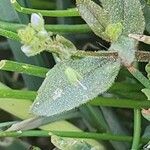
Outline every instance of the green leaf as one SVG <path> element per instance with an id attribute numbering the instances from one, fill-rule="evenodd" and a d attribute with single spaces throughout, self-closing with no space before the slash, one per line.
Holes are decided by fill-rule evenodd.
<path id="1" fill-rule="evenodd" d="M 88 57 L 78 60 L 72 60 L 64 62 L 58 64 L 52 69 L 48 72 L 47 76 L 42 85 L 38 91 L 38 94 L 36 99 L 32 106 L 31 111 L 35 114 L 41 116 L 50 116 L 64 112 L 75 108 L 85 103 L 94 98 L 99 94 L 101 94 L 108 90 L 114 81 L 119 71 L 120 67 L 120 61 L 110 60 L 109 60 L 105 58 L 96 58 Z M 68 67 L 70 67 L 80 74 L 81 78 L 77 78 L 76 83 L 72 83 L 68 78 L 65 73 L 65 72 Z"/>
<path id="2" fill-rule="evenodd" d="M 124 4 L 123 0 L 100 0 L 102 3 L 103 8 L 107 11 L 110 17 L 110 22 L 113 23 L 117 23 L 121 21 L 122 21 L 123 17 L 122 18 L 123 14 L 123 8 L 122 10 L 123 6 L 123 2 Z"/>
<path id="3" fill-rule="evenodd" d="M 82 17 L 93 31 L 96 35 L 103 38 L 108 41 L 109 41 L 109 38 L 104 36 L 102 33 L 105 31 L 105 27 L 109 24 L 109 16 L 106 11 L 101 8 L 103 7 L 101 7 L 92 1 L 90 0 L 76 0 L 78 11 L 79 9 L 79 12 Z"/>
<path id="4" fill-rule="evenodd" d="M 93 149 L 95 150 L 99 150 L 99 147 L 94 147 L 91 145 L 82 140 L 70 138 L 63 138 L 53 135 L 52 138 L 52 140 L 51 140 L 54 145 L 61 150 L 89 150 Z"/>
<path id="5" fill-rule="evenodd" d="M 2 109 L 14 115 L 15 116 L 19 117 L 20 118 L 26 119 L 31 117 L 33 115 L 29 114 L 29 108 L 32 103 L 31 101 L 22 99 L 16 99 L 6 98 L 8 99 L 4 98 L 0 98 L 0 109 Z M 18 110 L 19 107 L 19 112 Z"/>
<path id="6" fill-rule="evenodd" d="M 142 89 L 142 91 L 148 98 L 149 101 L 150 99 L 150 89 Z"/>
<path id="7" fill-rule="evenodd" d="M 142 34 L 144 30 L 145 26 L 145 22 L 142 10 L 142 6 L 139 0 L 101 0 L 102 4 L 102 5 L 107 12 L 109 13 L 110 19 L 111 24 L 115 23 L 122 22 L 124 27 L 124 35 L 128 35 L 129 33 L 133 33 Z"/>
<path id="8" fill-rule="evenodd" d="M 95 141 L 97 140 L 89 139 L 84 139 L 68 138 L 57 136 L 52 133 L 51 140 L 51 141 L 55 146 L 61 150 L 91 150 L 91 149 L 96 150 L 105 150 L 105 148 L 103 144 L 103 143 Z M 69 131 L 78 132 L 82 132 L 82 130 L 70 123 L 66 121 L 58 121 L 60 122 L 55 122 L 50 124 L 46 126 L 45 126 L 44 130 L 48 130 L 53 131 L 53 130 L 55 131 L 59 129 L 59 131 Z"/>
<path id="9" fill-rule="evenodd" d="M 123 27 L 122 23 L 118 23 L 114 24 L 110 24 L 107 26 L 105 31 L 104 34 L 107 35 L 112 42 L 114 41 L 118 41 L 117 40 L 122 33 L 123 29 Z"/>
<path id="10" fill-rule="evenodd" d="M 146 29 L 150 34 L 150 16 L 149 18 L 150 10 L 150 5 L 145 2 L 147 1 L 143 0 L 144 1 L 141 0 L 141 2 L 143 5 L 144 9 L 143 10 L 146 24 Z"/>
<path id="11" fill-rule="evenodd" d="M 145 28 L 145 22 L 142 10 L 142 6 L 139 0 L 101 0 L 102 4 L 102 7 L 101 7 L 92 1 L 90 0 L 76 0 L 78 9 L 82 17 L 87 23 L 96 35 L 108 41 L 116 41 L 119 36 L 122 35 L 127 36 L 131 33 L 142 34 Z M 112 32 L 108 32 L 111 34 L 107 35 L 108 31 L 107 31 L 110 27 L 111 25 Z M 121 24 L 121 28 L 119 30 L 119 27 L 117 32 L 117 28 L 115 27 L 119 24 Z"/>

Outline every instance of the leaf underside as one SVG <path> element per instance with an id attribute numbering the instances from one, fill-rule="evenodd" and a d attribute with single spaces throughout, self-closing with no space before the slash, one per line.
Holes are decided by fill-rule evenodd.
<path id="1" fill-rule="evenodd" d="M 109 60 L 105 58 L 96 58 L 89 57 L 78 60 L 71 60 L 57 64 L 55 67 L 48 72 L 47 76 L 42 85 L 38 91 L 38 95 L 35 101 L 32 106 L 31 110 L 35 115 L 42 116 L 51 116 L 57 114 L 63 113 L 64 112 L 75 108 L 85 103 L 94 98 L 100 94 L 108 90 L 114 81 L 119 71 L 120 67 L 120 62 L 118 61 L 113 60 Z M 76 70 L 82 77 L 77 83 L 73 84 L 69 81 L 65 73 L 65 71 L 66 67 L 70 67 Z"/>

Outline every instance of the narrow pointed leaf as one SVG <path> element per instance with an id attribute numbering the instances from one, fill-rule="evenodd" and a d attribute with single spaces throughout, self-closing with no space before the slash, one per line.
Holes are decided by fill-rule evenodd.
<path id="1" fill-rule="evenodd" d="M 87 57 L 89 58 L 85 58 L 78 60 L 72 60 L 57 64 L 54 68 L 49 71 L 45 80 L 40 88 L 38 92 L 38 95 L 35 101 L 32 106 L 31 111 L 35 114 L 41 116 L 50 116 L 64 112 L 70 110 L 79 106 L 87 102 L 97 96 L 97 95 L 102 93 L 106 91 L 111 86 L 115 79 L 117 75 L 120 68 L 120 63 L 119 61 L 104 59 L 106 58 L 95 58 Z M 69 73 L 71 77 L 73 72 L 77 72 L 77 75 L 74 81 L 75 82 L 71 82 L 65 72 L 67 67 L 71 67 L 74 71 Z"/>

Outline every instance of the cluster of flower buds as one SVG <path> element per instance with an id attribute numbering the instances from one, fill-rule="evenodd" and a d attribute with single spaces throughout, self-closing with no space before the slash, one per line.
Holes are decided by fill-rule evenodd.
<path id="1" fill-rule="evenodd" d="M 51 42 L 51 39 L 49 35 L 50 33 L 47 32 L 44 27 L 44 21 L 43 17 L 39 14 L 33 13 L 31 17 L 31 21 L 25 29 L 20 29 L 18 32 L 18 34 L 20 38 L 23 45 L 21 48 L 22 51 L 28 56 L 33 56 L 43 51 L 48 48 L 47 47 L 48 43 Z"/>
<path id="2" fill-rule="evenodd" d="M 31 16 L 31 21 L 26 28 L 22 29 L 19 30 L 18 33 L 23 45 L 21 48 L 24 53 L 28 56 L 33 56 L 45 50 L 46 50 L 49 52 L 54 52 L 58 54 L 62 61 L 63 60 L 70 59 L 71 55 L 76 52 L 76 48 L 72 42 L 62 36 L 58 35 L 52 38 L 50 37 L 54 34 L 52 32 L 50 33 L 45 30 L 44 25 L 44 21 L 43 17 L 39 14 L 33 13 Z"/>

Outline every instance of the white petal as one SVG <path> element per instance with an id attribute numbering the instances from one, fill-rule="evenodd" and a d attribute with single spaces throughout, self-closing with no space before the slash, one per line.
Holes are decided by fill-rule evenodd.
<path id="1" fill-rule="evenodd" d="M 31 16 L 31 25 L 34 29 L 39 31 L 40 30 L 44 27 L 44 21 L 42 17 L 43 16 L 38 15 L 40 14 L 33 13 Z"/>
<path id="2" fill-rule="evenodd" d="M 22 52 L 23 52 L 28 56 L 30 56 L 32 50 L 30 46 L 26 45 L 23 45 L 21 48 Z"/>

